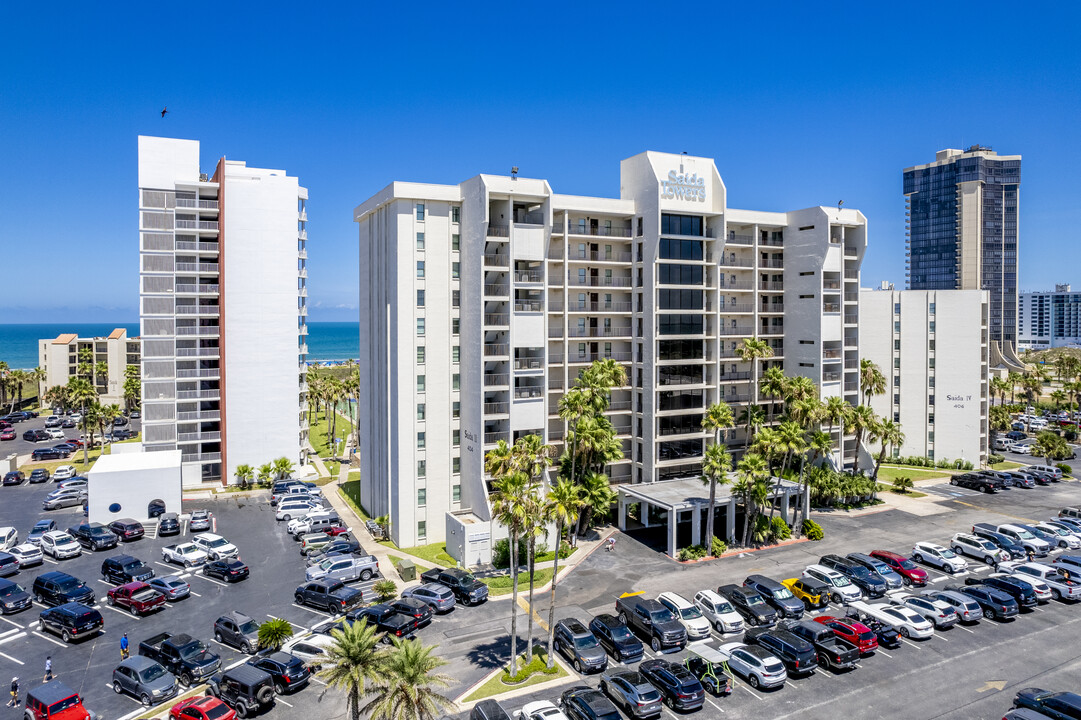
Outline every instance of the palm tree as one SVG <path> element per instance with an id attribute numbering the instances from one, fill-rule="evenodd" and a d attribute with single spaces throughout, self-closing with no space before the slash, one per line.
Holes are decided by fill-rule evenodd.
<path id="1" fill-rule="evenodd" d="M 48 388 L 43 395 L 43 401 L 51 407 L 58 407 L 66 410 L 69 402 L 67 386 L 61 385 Z"/>
<path id="2" fill-rule="evenodd" d="M 792 421 L 784 421 L 777 429 L 776 450 L 784 455 L 781 472 L 778 474 L 775 492 L 779 493 L 782 488 L 782 478 L 787 472 L 793 459 L 797 453 L 802 454 L 806 449 L 806 443 L 804 429 L 798 424 Z M 770 520 L 775 516 L 776 502 L 770 502 Z"/>
<path id="3" fill-rule="evenodd" d="M 97 403 L 97 393 L 89 381 L 84 378 L 70 377 L 67 384 L 67 398 L 75 406 L 80 407 L 84 426 L 86 428 L 87 412 L 87 406 L 91 403 Z M 87 430 L 87 437 L 84 446 L 84 465 L 88 463 L 88 447 L 90 443 L 90 434 Z"/>
<path id="4" fill-rule="evenodd" d="M 610 508 L 612 503 L 618 498 L 618 494 L 611 489 L 609 478 L 603 473 L 591 471 L 582 479 L 581 488 L 581 495 L 584 511 L 580 519 L 579 534 L 584 533 L 591 526 L 593 515 L 602 507 L 606 513 Z"/>
<path id="5" fill-rule="evenodd" d="M 718 482 L 723 482 L 727 472 L 731 469 L 731 458 L 723 444 L 724 436 L 728 429 L 734 427 L 734 417 L 732 409 L 728 404 L 721 400 L 708 408 L 701 421 L 701 425 L 704 430 L 712 430 L 714 434 L 713 445 L 707 447 L 706 462 L 703 467 L 703 481 L 709 484 L 710 497 L 708 509 L 706 535 L 708 539 L 707 554 L 711 552 L 714 529 L 715 501 L 716 487 Z M 711 470 L 706 467 L 710 460 L 710 447 L 718 447 L 723 454 L 728 457 L 727 463 L 728 467 L 721 471 L 721 475 L 716 474 L 722 459 L 718 451 L 714 451 L 714 463 Z"/>
<path id="6" fill-rule="evenodd" d="M 134 408 L 138 407 L 141 399 L 141 383 L 140 370 L 138 365 L 127 365 L 125 368 L 125 379 L 123 389 L 125 406 L 128 411 Z"/>
<path id="7" fill-rule="evenodd" d="M 514 469 L 493 483 L 494 489 L 492 507 L 493 513 L 498 522 L 507 528 L 510 556 L 510 569 L 512 580 L 511 619 L 511 649 L 510 672 L 511 676 L 517 675 L 517 630 L 518 586 L 518 554 L 517 541 L 524 524 L 527 504 L 526 499 L 531 490 L 532 483 L 526 473 Z"/>
<path id="8" fill-rule="evenodd" d="M 739 418 L 739 423 L 745 426 L 748 434 L 747 447 L 753 444 L 755 436 L 765 419 L 765 415 L 761 407 L 757 405 L 751 404 L 746 406 L 741 410 Z"/>
<path id="9" fill-rule="evenodd" d="M 242 487 L 247 486 L 252 480 L 254 478 L 255 472 L 254 468 L 248 464 L 241 464 L 236 467 L 235 474 L 236 477 Z"/>
<path id="10" fill-rule="evenodd" d="M 742 544 L 746 547 L 749 543 L 751 531 L 756 521 L 758 503 L 762 498 L 761 486 L 769 477 L 769 471 L 767 461 L 761 455 L 751 452 L 744 455 L 737 466 L 737 483 L 743 496 L 745 509 L 744 516 L 744 524 Z M 768 495 L 768 484 L 766 491 Z"/>
<path id="11" fill-rule="evenodd" d="M 807 519 L 808 509 L 807 494 L 808 481 L 804 473 L 804 468 L 808 461 L 805 453 L 800 468 L 800 502 L 793 509 L 793 527 L 797 535 L 802 532 L 803 520 Z M 807 449 L 811 454 L 809 461 L 812 465 L 819 457 L 831 454 L 834 446 L 832 435 L 821 431 L 812 431 L 807 440 Z M 800 517 L 798 523 L 796 517 L 797 506 L 800 511 Z"/>
<path id="12" fill-rule="evenodd" d="M 527 618 L 527 642 L 526 663 L 532 661 L 533 635 L 533 601 L 535 581 L 535 572 L 534 561 L 537 537 L 546 533 L 541 502 L 536 491 L 536 481 L 543 478 L 545 471 L 551 464 L 551 447 L 543 443 L 541 436 L 534 434 L 519 437 L 512 449 L 512 453 L 516 467 L 528 475 L 530 482 L 529 492 L 524 499 L 526 505 L 524 514 L 523 535 L 527 539 L 528 549 L 527 559 L 529 575 L 528 603 L 530 608 Z"/>
<path id="13" fill-rule="evenodd" d="M 784 395 L 789 382 L 781 369 L 777 367 L 770 367 L 763 374 L 759 384 L 760 391 L 771 399 L 768 414 L 771 422 L 773 418 L 776 399 Z"/>
<path id="14" fill-rule="evenodd" d="M 872 360 L 865 358 L 860 361 L 860 383 L 861 391 L 864 397 L 864 403 L 870 406 L 871 398 L 875 395 L 879 395 L 884 393 L 886 389 L 886 381 L 885 377 L 878 366 Z"/>
<path id="15" fill-rule="evenodd" d="M 29 380 L 29 375 L 26 370 L 16 369 L 8 372 L 7 376 L 10 386 L 12 394 L 12 404 L 9 412 L 13 412 L 16 406 L 22 407 L 23 393 L 24 386 Z"/>
<path id="16" fill-rule="evenodd" d="M 96 386 L 104 385 L 107 387 L 109 372 L 109 367 L 107 362 L 103 361 L 99 361 L 94 364 L 94 381 Z"/>
<path id="17" fill-rule="evenodd" d="M 375 698 L 361 710 L 373 720 L 435 720 L 445 716 L 456 707 L 453 701 L 436 690 L 450 686 L 453 679 L 450 675 L 434 672 L 448 662 L 432 653 L 434 646 L 425 646 L 418 640 L 404 640 L 393 639 L 393 650 L 383 658 L 383 679 L 377 682 L 371 693 Z"/>
<path id="18" fill-rule="evenodd" d="M 10 370 L 9 364 L 5 361 L 0 361 L 0 406 L 7 404 L 7 393 L 8 387 L 7 383 Z"/>
<path id="19" fill-rule="evenodd" d="M 122 413 L 118 404 L 111 404 L 109 405 L 99 405 L 99 410 L 97 416 L 97 420 L 101 433 L 102 441 L 104 444 L 105 434 L 105 428 L 112 426 L 114 420 L 122 415 Z"/>
<path id="20" fill-rule="evenodd" d="M 295 466 L 293 462 L 284 456 L 273 460 L 273 468 L 278 479 L 282 479 L 291 476 Z"/>
<path id="21" fill-rule="evenodd" d="M 571 463 L 569 479 L 572 483 L 576 481 L 577 469 L 576 465 L 578 450 L 577 446 L 578 438 L 577 430 L 579 421 L 589 412 L 592 402 L 592 394 L 587 389 L 580 387 L 576 383 L 575 387 L 569 389 L 559 401 L 559 417 L 566 423 L 565 436 L 570 442 L 570 457 Z"/>
<path id="22" fill-rule="evenodd" d="M 905 436 L 901 429 L 900 424 L 884 418 L 881 422 L 877 423 L 874 428 L 873 437 L 881 442 L 881 448 L 875 463 L 874 470 L 871 479 L 873 482 L 877 482 L 877 476 L 881 465 L 884 460 L 888 446 L 898 446 L 904 443 Z"/>
<path id="23" fill-rule="evenodd" d="M 273 477 L 274 473 L 274 465 L 268 462 L 259 467 L 257 473 L 257 478 L 260 483 L 264 485 L 269 484 Z"/>
<path id="24" fill-rule="evenodd" d="M 359 622 L 344 624 L 342 628 L 332 630 L 331 635 L 334 641 L 325 649 L 326 661 L 317 676 L 330 687 L 334 687 L 345 692 L 348 710 L 352 720 L 359 720 L 365 708 L 361 708 L 361 698 L 366 694 L 368 682 L 378 687 L 388 682 L 387 653 L 377 647 L 378 640 L 375 628 L 364 619 Z"/>
<path id="25" fill-rule="evenodd" d="M 1014 404 L 1017 387 L 1020 383 L 1023 376 L 1016 372 L 1009 372 L 1007 375 L 1007 381 L 1009 385 L 1011 398 L 1010 399 L 1010 405 Z"/>
<path id="26" fill-rule="evenodd" d="M 854 461 L 852 475 L 855 475 L 858 471 L 859 457 L 859 451 L 863 437 L 868 431 L 874 427 L 877 419 L 872 409 L 866 405 L 860 405 L 854 408 L 851 408 L 846 417 L 846 425 L 854 431 L 855 439 L 856 457 Z"/>
<path id="27" fill-rule="evenodd" d="M 271 648 L 278 651 L 293 635 L 292 625 L 286 620 L 279 618 L 272 618 L 259 625 L 258 630 L 258 643 L 261 648 Z"/>
<path id="28" fill-rule="evenodd" d="M 527 624 L 527 647 L 524 661 L 528 665 L 533 660 L 533 632 L 536 546 L 537 538 L 548 534 L 544 519 L 543 502 L 538 493 L 536 484 L 531 484 L 529 491 L 524 499 L 523 535 L 527 544 L 527 569 L 529 578 Z M 558 555 L 558 540 L 556 550 Z"/>
<path id="29" fill-rule="evenodd" d="M 93 353 L 89 348 L 85 347 L 77 351 L 78 364 L 77 365 L 77 375 L 89 381 L 93 384 Z"/>
<path id="30" fill-rule="evenodd" d="M 1050 398 L 1055 404 L 1055 409 L 1060 411 L 1065 403 L 1067 396 L 1066 392 L 1060 389 L 1056 389 L 1050 393 Z"/>
<path id="31" fill-rule="evenodd" d="M 561 542 L 564 529 L 574 525 L 577 521 L 582 504 L 580 487 L 568 479 L 560 478 L 549 490 L 545 498 L 544 513 L 546 521 L 556 523 L 556 550 L 553 565 L 548 626 L 549 630 L 547 664 L 549 668 L 553 668 L 555 655 L 554 647 L 556 583 L 558 575 Z"/>
<path id="32" fill-rule="evenodd" d="M 772 347 L 767 341 L 754 337 L 744 338 L 737 347 L 735 352 L 742 362 L 751 363 L 752 379 L 752 387 L 758 388 L 758 375 L 759 365 L 758 360 L 772 357 L 774 353 Z"/>
<path id="33" fill-rule="evenodd" d="M 1036 440 L 1031 447 L 1031 452 L 1033 456 L 1044 456 L 1047 465 L 1055 465 L 1054 461 L 1066 458 L 1069 454 L 1069 448 L 1064 438 L 1053 432 L 1047 431 L 1042 431 L 1037 434 Z"/>
<path id="34" fill-rule="evenodd" d="M 724 444 L 715 442 L 707 445 L 703 462 L 703 469 L 702 482 L 709 485 L 709 499 L 705 547 L 707 556 L 713 555 L 715 499 L 717 486 L 728 482 L 728 473 L 732 468 L 732 459 Z M 732 523 L 732 518 L 727 518 L 728 523 Z"/>

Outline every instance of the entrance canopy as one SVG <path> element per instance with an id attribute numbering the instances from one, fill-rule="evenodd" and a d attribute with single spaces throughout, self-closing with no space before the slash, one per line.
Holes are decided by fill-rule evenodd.
<path id="1" fill-rule="evenodd" d="M 667 532 L 667 554 L 674 558 L 678 556 L 677 531 L 679 523 L 689 521 L 691 526 L 691 545 L 701 545 L 710 540 L 703 537 L 704 520 L 709 507 L 709 486 L 703 483 L 700 478 L 686 478 L 676 480 L 618 485 L 618 526 L 621 531 L 627 531 L 626 507 L 630 504 L 641 504 L 640 516 L 645 527 L 650 527 L 650 509 L 663 516 Z M 735 537 L 736 498 L 732 493 L 731 484 L 719 485 L 715 493 L 715 511 L 722 510 L 728 543 L 733 544 Z M 786 517 L 789 510 L 789 498 L 799 496 L 799 483 L 781 479 L 778 489 L 778 478 L 770 478 L 769 502 L 779 501 L 781 516 Z M 729 483 L 736 481 L 736 473 L 730 473 Z"/>

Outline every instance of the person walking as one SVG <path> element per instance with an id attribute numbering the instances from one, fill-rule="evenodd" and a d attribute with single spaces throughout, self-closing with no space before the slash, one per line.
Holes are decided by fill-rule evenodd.
<path id="1" fill-rule="evenodd" d="M 45 670 L 43 682 L 46 683 L 50 682 L 53 678 L 52 665 L 51 656 L 47 656 L 45 663 Z"/>
<path id="2" fill-rule="evenodd" d="M 122 660 L 124 660 L 128 658 L 130 654 L 128 649 L 129 645 L 127 634 L 125 633 L 122 638 L 120 642 L 120 649 Z"/>
<path id="3" fill-rule="evenodd" d="M 19 695 L 19 690 L 18 677 L 13 677 L 11 682 L 10 699 L 6 706 L 9 707 L 18 707 L 19 701 L 18 697 Z"/>

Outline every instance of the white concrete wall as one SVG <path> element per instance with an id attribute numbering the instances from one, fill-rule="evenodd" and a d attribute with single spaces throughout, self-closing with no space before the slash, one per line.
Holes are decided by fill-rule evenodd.
<path id="1" fill-rule="evenodd" d="M 134 463 L 125 463 L 125 469 L 99 469 L 96 464 L 87 473 L 89 491 L 88 496 L 88 521 L 106 524 L 120 518 L 132 518 L 141 522 L 148 521 L 148 504 L 154 500 L 164 500 L 167 512 L 181 512 L 181 499 L 182 489 L 180 460 L 181 452 L 177 450 L 152 453 L 153 467 L 136 467 Z M 115 502 L 120 508 L 114 513 L 111 508 Z"/>
<path id="2" fill-rule="evenodd" d="M 138 136 L 138 152 L 139 160 L 138 183 L 139 188 L 167 189 L 172 190 L 177 182 L 197 182 L 199 178 L 199 141 L 147 136 Z"/>

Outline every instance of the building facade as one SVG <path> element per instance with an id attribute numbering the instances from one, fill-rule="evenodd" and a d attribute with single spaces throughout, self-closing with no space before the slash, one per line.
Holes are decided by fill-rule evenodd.
<path id="1" fill-rule="evenodd" d="M 1054 292 L 1028 292 L 1020 294 L 1018 312 L 1019 345 L 1021 349 L 1036 350 L 1067 346 L 1081 346 L 1081 292 L 1073 292 L 1069 284 L 1057 285 Z"/>
<path id="2" fill-rule="evenodd" d="M 76 377 L 81 353 L 88 350 L 92 355 L 91 363 L 95 369 L 93 382 L 103 404 L 116 404 L 125 407 L 124 389 L 126 368 L 130 365 L 140 366 L 141 344 L 140 338 L 128 338 L 126 328 L 116 328 L 107 337 L 80 338 L 74 333 L 62 334 L 53 339 L 39 339 L 39 367 L 45 370 L 45 378 L 39 382 L 39 398 L 49 388 L 65 385 L 71 377 Z M 101 363 L 105 363 L 109 371 L 104 375 L 95 372 Z"/>
<path id="3" fill-rule="evenodd" d="M 886 393 L 872 397 L 871 406 L 877 415 L 899 422 L 906 442 L 887 450 L 888 456 L 917 456 L 951 460 L 964 459 L 980 466 L 986 459 L 988 448 L 989 292 L 981 290 L 862 290 L 860 294 L 860 355 L 877 363 L 887 381 Z M 881 447 L 870 447 L 876 455 Z"/>
<path id="4" fill-rule="evenodd" d="M 770 365 L 814 379 L 823 393 L 859 402 L 859 269 L 866 246 L 866 219 L 857 210 L 817 207 L 785 213 L 728 209 L 725 186 L 712 159 L 648 152 L 622 161 L 620 198 L 560 195 L 543 179 L 480 175 L 455 186 L 393 182 L 354 210 L 360 238 L 361 383 L 369 388 L 360 441 L 362 501 L 369 514 L 389 514 L 395 542 L 406 545 L 447 540 L 448 552 L 469 565 L 486 559 L 492 525 L 483 455 L 498 442 L 536 433 L 561 453 L 566 424 L 558 417 L 559 399 L 591 361 L 609 357 L 626 366 L 628 384 L 613 391 L 608 414 L 623 446 L 624 459 L 606 468 L 614 484 L 699 476 L 707 434 L 699 425 L 706 408 L 723 398 L 738 416 L 745 407 L 773 402 L 758 391 L 757 380 Z M 768 342 L 774 356 L 752 363 L 739 360 L 737 346 L 751 336 Z M 835 465 L 851 464 L 855 455 L 854 439 L 836 433 Z M 747 439 L 739 428 L 728 437 L 737 459 Z"/>
<path id="5" fill-rule="evenodd" d="M 988 147 L 976 145 L 965 150 L 951 149 L 939 151 L 934 162 L 903 169 L 903 182 L 908 219 L 908 288 L 918 290 L 945 289 L 986 289 L 989 294 L 989 330 L 992 368 L 1021 371 L 1024 366 L 1016 356 L 1018 335 L 1017 312 L 1017 290 L 1018 272 L 1020 155 L 1000 156 Z"/>
<path id="6" fill-rule="evenodd" d="M 220 159 L 212 175 L 200 173 L 198 141 L 139 136 L 140 315 L 142 340 L 143 440 L 147 451 L 182 450 L 184 483 L 188 486 L 206 482 L 234 482 L 238 464 L 258 465 L 284 455 L 294 462 L 304 462 L 308 431 L 306 419 L 306 234 L 306 189 L 283 171 L 247 167 L 245 163 Z"/>

